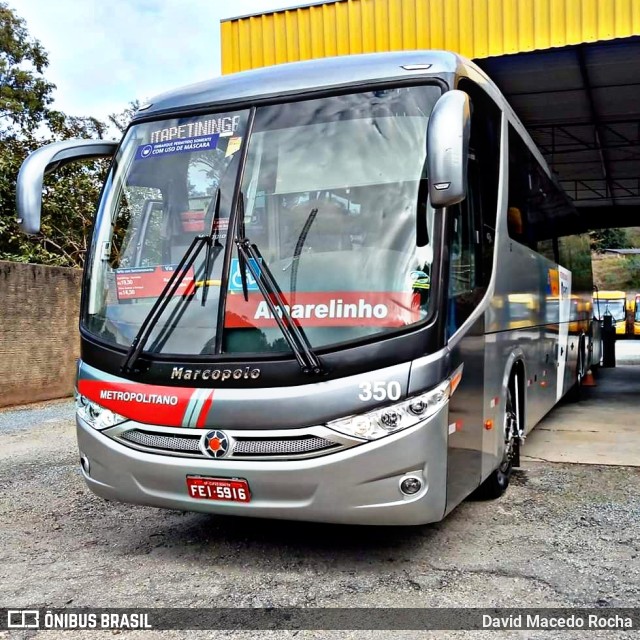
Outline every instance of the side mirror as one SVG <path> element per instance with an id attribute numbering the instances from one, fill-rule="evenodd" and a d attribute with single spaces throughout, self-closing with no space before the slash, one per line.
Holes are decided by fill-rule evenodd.
<path id="1" fill-rule="evenodd" d="M 22 230 L 28 234 L 37 234 L 40 229 L 43 180 L 45 175 L 70 162 L 94 158 L 113 156 L 119 143 L 115 141 L 78 139 L 73 139 L 52 143 L 44 146 L 30 154 L 24 161 L 19 172 L 16 189 L 16 195 L 18 222 Z"/>
<path id="2" fill-rule="evenodd" d="M 435 209 L 453 205 L 465 199 L 467 186 L 467 170 L 470 128 L 470 98 L 464 91 L 453 90 L 443 94 L 435 105 L 429 120 L 427 134 L 427 151 L 429 194 L 431 204 Z"/>

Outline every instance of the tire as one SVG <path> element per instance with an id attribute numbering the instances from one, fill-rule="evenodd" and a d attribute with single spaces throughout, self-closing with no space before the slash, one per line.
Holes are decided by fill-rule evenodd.
<path id="1" fill-rule="evenodd" d="M 517 416 L 513 401 L 512 382 L 507 390 L 507 394 L 504 423 L 505 449 L 503 461 L 498 468 L 494 470 L 476 490 L 473 495 L 473 498 L 481 500 L 491 500 L 496 499 L 503 495 L 508 487 L 513 470 L 514 462 L 518 457 Z"/>

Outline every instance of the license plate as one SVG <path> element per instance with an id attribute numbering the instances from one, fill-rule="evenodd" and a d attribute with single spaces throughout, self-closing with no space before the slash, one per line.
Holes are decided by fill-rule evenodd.
<path id="1" fill-rule="evenodd" d="M 251 499 L 248 482 L 242 479 L 215 478 L 195 476 L 187 476 L 186 479 L 189 496 L 193 498 L 207 500 L 238 502 L 249 502 Z"/>

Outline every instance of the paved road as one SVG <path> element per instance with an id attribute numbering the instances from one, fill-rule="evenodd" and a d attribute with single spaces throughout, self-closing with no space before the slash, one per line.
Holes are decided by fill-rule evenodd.
<path id="1" fill-rule="evenodd" d="M 522 454 L 530 458 L 552 462 L 571 462 L 589 464 L 640 466 L 640 421 L 638 417 L 640 410 L 640 367 L 620 364 L 613 368 L 599 370 L 595 376 L 596 386 L 583 388 L 580 403 L 563 402 L 544 418 L 528 436 Z"/>
<path id="2" fill-rule="evenodd" d="M 640 365 L 640 339 L 622 339 L 616 341 L 616 364 Z"/>
<path id="3" fill-rule="evenodd" d="M 0 603 L 18 606 L 322 606 L 640 606 L 640 473 L 627 467 L 586 466 L 529 462 L 515 477 L 507 495 L 495 502 L 465 502 L 441 524 L 412 528 L 360 528 L 208 516 L 106 502 L 88 492 L 78 471 L 71 403 L 65 401 L 0 413 L 0 559 L 3 577 L 0 583 Z M 389 633 L 354 634 L 330 636 L 388 638 Z M 330 637 L 324 632 L 301 632 L 297 637 Z M 474 637 L 497 638 L 492 632 L 481 632 Z M 610 631 L 601 637 L 627 637 Z M 543 632 L 526 637 L 552 638 Z M 186 637 L 166 632 L 163 637 Z M 419 637 L 407 632 L 396 637 Z M 248 633 L 238 637 L 266 637 Z"/>

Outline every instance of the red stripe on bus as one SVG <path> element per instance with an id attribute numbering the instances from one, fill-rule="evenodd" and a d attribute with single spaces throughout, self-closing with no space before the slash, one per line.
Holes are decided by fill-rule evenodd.
<path id="1" fill-rule="evenodd" d="M 205 422 L 210 408 L 212 404 L 214 391 L 211 390 L 206 399 L 200 412 L 196 425 L 197 428 L 202 428 L 206 426 Z"/>
<path id="2" fill-rule="evenodd" d="M 128 381 L 121 381 L 115 382 L 98 380 L 78 379 L 78 392 L 94 402 L 126 418 L 147 424 L 180 427 L 192 395 L 196 389 L 191 388 L 150 385 Z"/>

